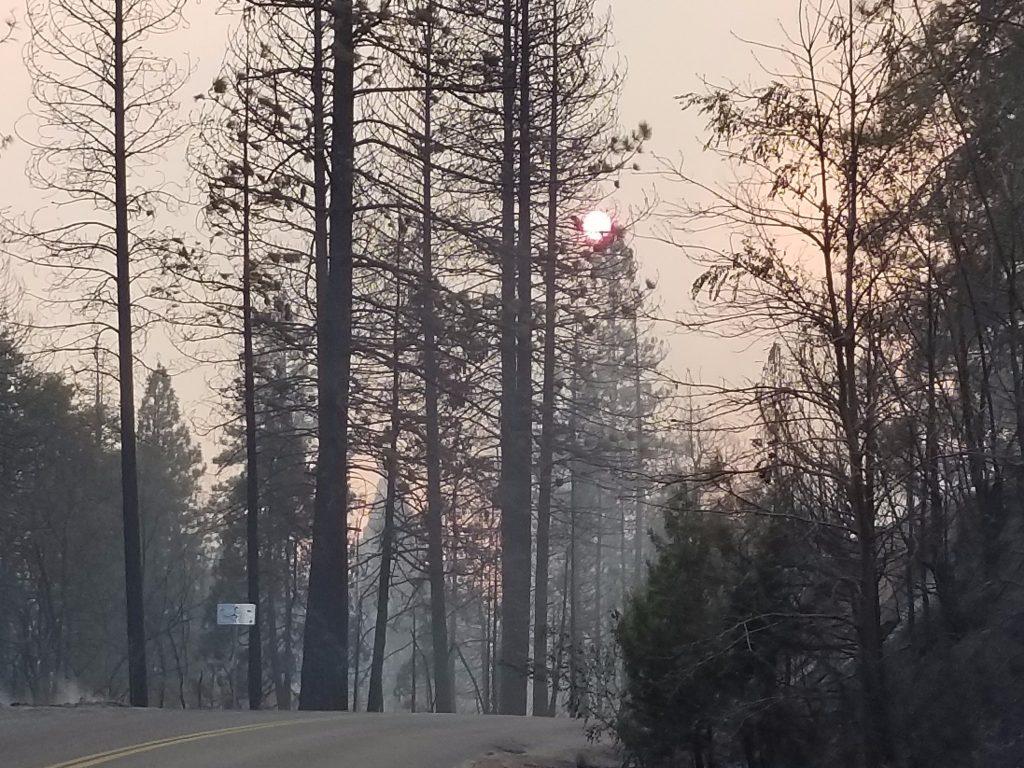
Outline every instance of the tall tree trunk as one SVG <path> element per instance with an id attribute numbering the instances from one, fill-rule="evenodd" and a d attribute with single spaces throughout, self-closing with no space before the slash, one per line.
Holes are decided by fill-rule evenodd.
<path id="1" fill-rule="evenodd" d="M 286 689 L 285 675 L 280 648 L 280 637 L 278 627 L 278 605 L 276 597 L 276 579 L 270 579 L 271 583 L 267 584 L 265 591 L 267 642 L 271 677 L 274 686 L 275 704 L 278 709 L 287 709 L 282 702 L 291 700 Z M 276 569 L 272 564 L 268 564 L 267 571 L 271 575 L 275 573 Z"/>
<path id="2" fill-rule="evenodd" d="M 253 346 L 252 271 L 250 227 L 251 221 L 251 206 L 249 176 L 249 82 L 247 78 L 243 85 L 244 126 L 242 148 L 243 160 L 242 185 L 242 236 L 243 370 L 246 458 L 246 546 L 247 588 L 248 602 L 256 606 L 255 622 L 248 629 L 248 687 L 249 709 L 260 710 L 262 703 L 262 649 L 260 627 L 262 617 L 260 605 L 258 524 L 259 496 L 254 357 Z M 248 40 L 248 26 L 246 26 L 246 79 L 249 75 Z"/>
<path id="3" fill-rule="evenodd" d="M 167 680 L 167 669 L 162 633 L 158 633 L 155 644 L 157 653 L 157 658 L 159 666 L 159 682 L 157 696 L 157 707 L 163 709 L 165 705 Z"/>
<path id="4" fill-rule="evenodd" d="M 548 702 L 548 609 L 550 534 L 554 444 L 554 379 L 555 369 L 556 283 L 558 255 L 557 227 L 559 184 L 558 164 L 559 74 L 559 29 L 558 0 L 552 2 L 552 59 L 548 148 L 548 162 L 547 261 L 545 273 L 545 305 L 540 459 L 536 537 L 537 541 L 535 575 L 533 660 L 534 669 L 532 714 L 536 716 L 553 714 Z"/>
<path id="5" fill-rule="evenodd" d="M 618 512 L 619 533 L 618 570 L 618 603 L 620 607 L 625 605 L 628 588 L 627 574 L 628 570 L 627 565 L 628 560 L 627 553 L 626 514 L 626 509 L 620 498 L 615 501 Z M 620 491 L 625 492 L 625 489 L 620 486 Z"/>
<path id="6" fill-rule="evenodd" d="M 481 652 L 480 656 L 481 698 L 481 714 L 488 714 L 492 713 L 491 678 L 491 650 L 490 627 L 490 586 L 488 581 L 488 597 L 480 602 L 479 612 Z"/>
<path id="7" fill-rule="evenodd" d="M 415 603 L 412 607 L 412 645 L 411 668 L 411 679 L 412 683 L 411 698 L 411 713 L 417 713 L 417 658 L 418 654 L 417 625 L 417 615 Z"/>
<path id="8" fill-rule="evenodd" d="M 880 622 L 879 573 L 876 546 L 876 512 L 870 473 L 869 436 L 862 439 L 863 421 L 872 404 L 862 402 L 858 370 L 857 307 L 854 293 L 860 232 L 859 205 L 861 184 L 860 155 L 861 117 L 858 110 L 859 96 L 854 68 L 855 56 L 855 15 L 854 0 L 847 0 L 848 41 L 846 83 L 849 93 L 849 153 L 846 172 L 847 198 L 846 206 L 843 302 L 845 321 L 844 333 L 835 341 L 840 382 L 840 401 L 849 462 L 848 498 L 855 521 L 858 551 L 858 596 L 856 614 L 862 713 L 865 721 L 863 744 L 867 768 L 880 768 L 889 762 L 894 752 L 885 680 Z M 870 348 L 873 342 L 870 328 L 867 339 Z M 870 381 L 867 395 L 872 397 Z"/>
<path id="9" fill-rule="evenodd" d="M 138 488 L 133 365 L 133 336 L 127 190 L 124 37 L 124 0 L 114 0 L 114 106 L 115 222 L 118 334 L 122 503 L 125 570 L 129 684 L 129 700 L 132 706 L 148 707 L 148 696 L 141 533 Z"/>
<path id="10" fill-rule="evenodd" d="M 934 286 L 934 267 L 929 255 L 928 260 L 928 282 L 926 288 L 926 306 L 928 315 L 925 353 L 928 379 L 925 436 L 925 488 L 922 494 L 922 503 L 927 503 L 927 514 L 922 516 L 922 546 L 926 547 L 927 554 L 926 561 L 930 566 L 935 580 L 938 599 L 942 606 L 943 621 L 954 637 L 960 635 L 961 627 L 958 588 L 946 546 L 948 530 L 942 489 L 939 477 L 940 467 L 938 425 L 938 375 L 936 358 L 937 311 Z M 928 591 L 925 577 L 923 593 L 927 607 Z"/>
<path id="11" fill-rule="evenodd" d="M 360 675 L 362 667 L 362 641 L 364 618 L 363 606 L 365 594 L 362 588 L 362 579 L 357 575 L 355 589 L 356 624 L 353 635 L 355 646 L 352 653 L 352 681 L 351 710 L 354 712 L 358 711 L 360 686 Z M 353 556 L 355 562 L 360 563 L 360 547 L 361 539 L 357 539 L 354 545 L 355 549 Z"/>
<path id="12" fill-rule="evenodd" d="M 373 649 L 367 703 L 367 712 L 384 712 L 383 683 L 383 668 L 385 659 L 395 533 L 394 522 L 397 497 L 398 443 L 401 429 L 400 412 L 400 375 L 399 360 L 401 352 L 400 323 L 399 317 L 402 304 L 400 269 L 405 233 L 405 220 L 400 215 L 397 232 L 395 271 L 395 299 L 392 332 L 392 367 L 389 440 L 386 471 L 386 485 L 381 536 L 381 556 L 378 578 L 378 587 Z"/>
<path id="13" fill-rule="evenodd" d="M 917 532 L 915 524 L 917 502 L 916 494 L 917 477 L 912 472 L 906 481 L 905 490 L 907 502 L 907 531 L 905 577 L 905 583 L 907 606 L 907 626 L 911 644 L 915 642 L 916 626 L 916 564 L 918 557 L 918 547 Z"/>
<path id="14" fill-rule="evenodd" d="M 286 702 L 278 701 L 278 708 L 288 710 L 292 709 L 293 687 L 293 679 L 295 664 L 294 642 L 295 618 L 295 607 L 298 600 L 298 579 L 299 575 L 298 566 L 298 544 L 293 538 L 289 543 L 289 554 L 290 576 L 285 613 L 284 640 L 284 691 L 287 697 Z"/>
<path id="15" fill-rule="evenodd" d="M 501 198 L 500 309 L 501 396 L 500 407 L 500 447 L 501 459 L 499 480 L 501 575 L 501 639 L 496 661 L 495 690 L 498 712 L 506 712 L 504 701 L 506 688 L 514 706 L 518 676 L 515 672 L 514 659 L 508 655 L 514 646 L 514 640 L 506 631 L 506 612 L 508 597 L 515 583 L 516 543 L 515 537 L 518 495 L 514 468 L 517 456 L 515 421 L 518 415 L 517 387 L 517 330 L 515 201 L 515 126 L 516 76 L 514 50 L 515 0 L 502 0 L 502 87 L 503 95 L 502 118 L 502 159 L 500 185 Z"/>
<path id="16" fill-rule="evenodd" d="M 498 714 L 499 656 L 500 584 L 500 571 L 495 567 L 491 581 L 491 623 L 490 627 L 491 647 L 490 651 L 491 673 L 491 688 L 490 713 Z M 497 566 L 496 562 L 492 565 Z"/>
<path id="17" fill-rule="evenodd" d="M 570 564 L 567 557 L 563 562 L 563 568 L 561 610 L 559 621 L 557 648 L 552 669 L 549 701 L 547 714 L 552 717 L 556 715 L 559 690 L 565 652 L 568 608 L 569 608 L 569 578 Z"/>
<path id="18" fill-rule="evenodd" d="M 506 477 L 508 489 L 505 495 L 509 502 L 502 515 L 502 618 L 499 711 L 503 714 L 527 714 L 527 691 L 530 668 L 530 606 L 532 445 L 532 336 L 531 191 L 530 58 L 531 38 L 529 0 L 520 0 L 519 31 L 519 173 L 517 194 L 518 214 L 518 233 L 515 251 L 515 371 L 511 413 L 513 421 L 509 438 L 510 453 L 502 458 L 511 465 Z"/>
<path id="19" fill-rule="evenodd" d="M 433 136 L 432 129 L 434 4 L 431 0 L 428 4 L 424 46 L 425 50 L 422 155 L 422 260 L 421 264 L 423 359 L 425 410 L 427 497 L 427 566 L 430 589 L 431 637 L 436 712 L 455 712 L 454 692 L 450 672 L 445 591 L 443 506 L 441 488 L 441 453 L 438 406 L 439 388 L 439 367 L 437 357 L 437 329 L 432 244 L 432 150 Z"/>
<path id="20" fill-rule="evenodd" d="M 317 310 L 318 457 L 300 699 L 301 710 L 345 710 L 348 706 L 348 607 L 347 492 L 348 409 L 350 384 L 351 349 L 354 122 L 353 86 L 354 54 L 352 0 L 334 0 L 334 14 L 330 199 L 328 213 L 329 245 L 322 269 L 318 269 Z M 315 6 L 314 56 L 319 62 L 316 49 L 321 46 L 321 9 L 318 0 Z M 322 69 L 319 78 L 314 74 L 314 103 L 321 96 Z M 315 135 L 323 132 L 323 112 L 313 117 Z M 313 160 L 322 162 L 322 154 L 316 146 Z"/>
<path id="21" fill-rule="evenodd" d="M 595 540 L 594 597 L 593 632 L 595 650 L 599 660 L 603 650 L 603 616 L 604 608 L 603 604 L 604 596 L 603 591 L 604 551 L 603 510 L 604 496 L 600 488 L 600 478 L 597 478 L 597 482 L 593 483 L 596 500 L 593 507 L 593 514 L 596 521 Z"/>
<path id="22" fill-rule="evenodd" d="M 578 523 L 577 468 L 576 462 L 577 440 L 578 355 L 579 351 L 578 328 L 574 332 L 570 413 L 569 443 L 572 454 L 569 461 L 570 485 L 569 514 L 569 567 L 570 571 L 569 588 L 569 659 L 568 710 L 571 717 L 578 717 L 581 710 L 580 683 L 580 649 L 581 641 L 578 611 L 580 602 L 579 589 L 579 559 L 578 552 L 579 540 Z"/>

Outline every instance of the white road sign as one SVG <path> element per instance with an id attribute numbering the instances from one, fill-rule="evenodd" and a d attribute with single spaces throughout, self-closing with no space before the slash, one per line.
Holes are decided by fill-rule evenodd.
<path id="1" fill-rule="evenodd" d="M 217 625 L 254 625 L 256 620 L 256 605 L 247 603 L 239 604 L 218 604 L 217 609 Z"/>

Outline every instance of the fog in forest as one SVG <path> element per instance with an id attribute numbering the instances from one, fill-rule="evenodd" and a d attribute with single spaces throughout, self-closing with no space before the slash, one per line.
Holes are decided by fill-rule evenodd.
<path id="1" fill-rule="evenodd" d="M 227 764 L 218 749 L 257 729 L 288 731 L 273 749 L 249 745 L 248 766 L 278 765 L 304 753 L 314 768 L 345 754 L 365 768 L 401 764 L 501 766 L 1011 768 L 1024 764 L 1024 524 L 1024 280 L 1017 252 L 1024 240 L 1024 10 L 1013 0 L 85 0 L 34 0 L 10 7 L 0 34 L 0 602 L 0 740 L 17 766 Z"/>

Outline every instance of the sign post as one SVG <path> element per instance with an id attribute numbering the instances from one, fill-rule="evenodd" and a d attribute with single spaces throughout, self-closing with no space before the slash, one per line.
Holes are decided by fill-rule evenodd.
<path id="1" fill-rule="evenodd" d="M 235 647 L 239 647 L 239 632 L 238 627 L 255 625 L 256 619 L 256 605 L 249 603 L 225 603 L 217 605 L 217 626 L 232 626 L 236 628 L 234 632 Z M 238 664 L 234 664 L 232 671 L 232 685 L 236 691 L 236 697 L 238 687 L 235 680 L 235 670 Z"/>
<path id="2" fill-rule="evenodd" d="M 230 603 L 225 603 L 217 605 L 217 624 L 223 626 L 250 626 L 255 624 L 256 618 L 256 605 L 249 603 L 242 603 L 238 604 Z"/>

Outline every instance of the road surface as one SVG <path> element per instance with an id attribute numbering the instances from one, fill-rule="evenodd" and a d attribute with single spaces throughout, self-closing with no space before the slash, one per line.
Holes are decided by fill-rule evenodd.
<path id="1" fill-rule="evenodd" d="M 456 768 L 484 755 L 505 753 L 564 754 L 586 745 L 578 720 L 463 715 L 189 711 L 84 706 L 69 708 L 0 707 L 0 765 L 4 768 L 250 768 Z"/>

